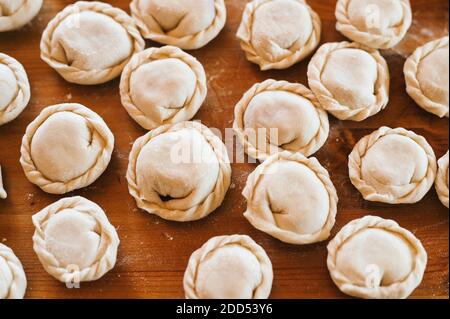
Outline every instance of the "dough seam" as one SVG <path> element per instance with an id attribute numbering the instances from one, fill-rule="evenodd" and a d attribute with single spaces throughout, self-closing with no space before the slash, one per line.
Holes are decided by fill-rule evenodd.
<path id="1" fill-rule="evenodd" d="M 292 54 L 278 61 L 268 61 L 258 55 L 251 42 L 253 22 L 253 16 L 258 7 L 274 0 L 255 0 L 248 3 L 247 4 L 243 13 L 242 21 L 237 32 L 237 37 L 239 38 L 241 47 L 245 53 L 248 60 L 258 65 L 263 72 L 270 69 L 285 69 L 300 61 L 312 53 L 319 43 L 321 35 L 321 21 L 319 15 L 303 0 L 292 0 L 306 6 L 311 16 L 313 27 L 311 35 L 302 47 L 298 50 L 292 51 L 292 47 L 284 49 L 292 52 Z"/>
<path id="2" fill-rule="evenodd" d="M 423 198 L 432 186 L 435 179 L 437 168 L 435 155 L 433 150 L 424 137 L 416 134 L 403 128 L 397 128 L 393 129 L 389 127 L 382 127 L 371 134 L 364 137 L 356 144 L 349 156 L 349 176 L 352 183 L 361 193 L 366 200 L 383 202 L 391 204 L 400 204 L 398 203 L 410 204 L 414 203 Z M 361 169 L 362 161 L 367 151 L 381 138 L 390 134 L 395 135 L 401 135 L 410 138 L 420 146 L 426 152 L 428 163 L 427 172 L 425 176 L 421 181 L 412 183 L 416 185 L 409 193 L 399 198 L 395 198 L 389 194 L 379 194 L 375 188 L 367 184 L 363 179 L 361 175 Z"/>
<path id="3" fill-rule="evenodd" d="M 435 102 L 426 96 L 422 90 L 420 83 L 417 77 L 418 70 L 421 62 L 424 58 L 434 51 L 449 45 L 449 37 L 447 36 L 440 39 L 426 43 L 426 44 L 416 49 L 412 55 L 407 60 L 404 66 L 404 70 L 406 85 L 406 89 L 408 93 L 418 105 L 427 111 L 436 115 L 442 118 L 445 117 L 449 117 L 449 107 Z"/>
<path id="4" fill-rule="evenodd" d="M 120 242 L 115 228 L 110 223 L 103 211 L 98 205 L 82 197 L 76 197 L 64 198 L 50 205 L 31 217 L 35 228 L 35 232 L 33 236 L 33 248 L 46 271 L 55 278 L 64 283 L 68 283 L 97 280 L 114 267 L 117 255 L 117 249 Z M 61 211 L 66 209 L 74 209 L 95 219 L 100 231 L 101 239 L 98 249 L 96 260 L 91 266 L 76 271 L 60 266 L 58 261 L 46 248 L 45 234 L 42 226 L 52 217 Z"/>
<path id="5" fill-rule="evenodd" d="M 320 164 L 316 158 L 307 158 L 301 154 L 286 151 L 273 155 L 267 159 L 252 172 L 249 176 L 245 187 L 242 193 L 247 200 L 247 209 L 244 213 L 244 217 L 256 228 L 284 242 L 295 244 L 309 244 L 326 240 L 330 235 L 331 229 L 334 227 L 337 210 L 338 196 L 335 188 L 326 169 Z M 311 234 L 300 234 L 290 231 L 282 229 L 260 217 L 253 206 L 253 197 L 258 188 L 258 185 L 265 172 L 270 171 L 270 166 L 280 160 L 293 161 L 299 163 L 305 166 L 313 172 L 321 182 L 325 188 L 327 192 L 329 200 L 329 209 L 327 219 L 321 229 Z"/>
<path id="6" fill-rule="evenodd" d="M 25 173 L 30 182 L 34 183 L 46 192 L 54 194 L 62 194 L 85 186 L 95 181 L 106 169 L 110 161 L 112 152 L 114 147 L 114 137 L 104 121 L 100 116 L 82 105 L 74 103 L 68 104 L 61 104 L 48 107 L 44 109 L 32 123 L 30 123 L 22 140 L 20 162 Z M 84 118 L 86 125 L 90 124 L 92 127 L 104 141 L 104 146 L 102 150 L 98 155 L 95 164 L 82 175 L 67 182 L 52 181 L 42 174 L 35 165 L 31 155 L 31 145 L 34 135 L 40 126 L 51 116 L 60 112 L 71 112 Z"/>
<path id="7" fill-rule="evenodd" d="M 40 45 L 41 53 L 41 59 L 54 69 L 68 82 L 87 85 L 93 85 L 107 82 L 118 76 L 122 71 L 125 66 L 134 54 L 143 50 L 145 46 L 145 41 L 143 40 L 132 19 L 122 10 L 105 3 L 94 1 L 90 2 L 84 1 L 79 1 L 68 6 L 56 15 L 48 24 L 43 33 Z M 85 11 L 90 11 L 103 14 L 113 19 L 125 29 L 131 38 L 133 45 L 133 50 L 129 57 L 119 64 L 105 69 L 83 70 L 60 62 L 54 59 L 51 55 L 51 42 L 55 31 L 62 22 L 69 16 L 73 14 L 77 14 Z"/>
<path id="8" fill-rule="evenodd" d="M 0 243 L 0 258 L 3 258 L 6 262 L 8 267 L 11 271 L 13 276 L 12 282 L 9 288 L 9 291 L 5 299 L 22 299 L 25 294 L 26 289 L 27 285 L 27 280 L 21 263 L 17 256 L 14 254 L 13 250 L 5 245 Z"/>
<path id="9" fill-rule="evenodd" d="M 273 277 L 272 265 L 270 260 L 263 248 L 257 244 L 247 235 L 233 235 L 229 236 L 222 236 L 214 237 L 209 240 L 200 248 L 193 253 L 189 260 L 187 268 L 184 275 L 183 283 L 186 299 L 200 299 L 196 290 L 196 281 L 198 269 L 199 266 L 207 256 L 207 255 L 215 250 L 228 245 L 237 244 L 247 249 L 252 252 L 259 262 L 262 276 L 259 286 L 253 291 L 253 299 L 261 299 L 266 298 L 269 296 L 271 289 Z"/>
<path id="10" fill-rule="evenodd" d="M 298 95 L 310 101 L 315 108 L 318 117 L 320 121 L 320 127 L 313 139 L 306 145 L 297 151 L 308 157 L 318 151 L 325 143 L 328 137 L 329 131 L 329 126 L 328 115 L 323 109 L 316 97 L 309 89 L 302 85 L 297 83 L 290 83 L 286 81 L 277 81 L 270 79 L 261 83 L 257 83 L 248 91 L 244 95 L 235 107 L 233 129 L 239 141 L 248 155 L 259 160 L 264 160 L 272 154 L 266 153 L 276 148 L 277 152 L 282 152 L 286 150 L 267 141 L 266 146 L 266 152 L 262 152 L 249 142 L 244 127 L 244 117 L 248 106 L 254 97 L 263 92 L 268 91 L 284 91 Z"/>
<path id="11" fill-rule="evenodd" d="M 43 0 L 26 0 L 19 9 L 10 16 L 0 16 L 0 32 L 16 30 L 22 27 L 31 21 L 39 12 L 42 6 Z"/>
<path id="12" fill-rule="evenodd" d="M 339 0 L 336 5 L 335 15 L 337 20 L 336 29 L 344 35 L 354 41 L 376 49 L 388 49 L 398 44 L 404 37 L 412 23 L 412 14 L 409 0 L 399 0 L 403 10 L 403 19 L 399 26 L 389 28 L 395 30 L 395 35 L 393 36 L 374 34 L 357 29 L 351 22 L 349 17 L 347 8 L 352 0 Z"/>
<path id="13" fill-rule="evenodd" d="M 121 79 L 120 86 L 120 93 L 123 106 L 134 120 L 143 127 L 147 129 L 152 129 L 162 125 L 175 123 L 186 120 L 190 120 L 199 110 L 207 94 L 206 75 L 203 67 L 196 58 L 184 52 L 179 48 L 171 46 L 166 46 L 159 48 L 151 48 L 135 55 L 133 57 L 124 69 Z M 154 61 L 167 59 L 174 58 L 186 63 L 194 73 L 196 77 L 196 87 L 194 93 L 184 106 L 178 109 L 176 113 L 161 123 L 153 120 L 143 113 L 139 108 L 132 100 L 130 92 L 130 82 L 132 73 L 141 66 Z"/>
<path id="14" fill-rule="evenodd" d="M 436 176 L 435 185 L 436 191 L 441 202 L 449 209 L 449 189 L 446 178 L 448 179 L 449 159 L 449 150 L 445 155 L 438 160 L 438 172 Z"/>
<path id="15" fill-rule="evenodd" d="M 405 229 L 400 227 L 395 221 L 383 219 L 375 216 L 366 216 L 361 219 L 352 221 L 341 229 L 334 239 L 330 241 L 327 247 L 328 251 L 327 264 L 331 277 L 334 282 L 343 292 L 352 296 L 366 298 L 366 297 L 375 298 L 407 298 L 412 292 L 421 282 L 427 262 L 427 254 L 421 243 L 412 233 Z M 402 238 L 407 240 L 415 252 L 414 268 L 404 280 L 395 283 L 388 286 L 380 286 L 373 289 L 355 285 L 343 274 L 337 269 L 336 262 L 337 255 L 340 248 L 347 240 L 360 231 L 368 228 L 378 228 L 401 235 Z"/>
<path id="16" fill-rule="evenodd" d="M 231 168 L 226 148 L 222 141 L 205 126 L 198 122 L 185 121 L 172 125 L 167 125 L 161 126 L 149 132 L 145 135 L 137 139 L 133 146 L 129 156 L 129 164 L 126 177 L 127 177 L 129 193 L 135 198 L 138 207 L 152 214 L 155 214 L 167 220 L 184 221 L 192 221 L 200 219 L 206 216 L 220 206 L 231 183 Z M 137 182 L 136 168 L 139 155 L 143 147 L 154 138 L 162 134 L 180 130 L 185 128 L 196 129 L 211 147 L 218 160 L 219 168 L 219 174 L 213 191 L 200 203 L 185 210 L 173 210 L 167 209 L 156 204 L 145 201 L 141 195 Z"/>
<path id="17" fill-rule="evenodd" d="M 207 28 L 195 34 L 189 35 L 179 38 L 167 35 L 161 30 L 158 32 L 154 30 L 150 30 L 144 21 L 140 13 L 138 6 L 140 0 L 133 0 L 130 4 L 131 14 L 143 37 L 164 44 L 176 46 L 182 49 L 189 50 L 193 50 L 198 49 L 206 45 L 214 39 L 220 32 L 225 27 L 227 12 L 224 0 L 214 0 L 215 16 L 213 23 Z"/>
<path id="18" fill-rule="evenodd" d="M 28 78 L 25 70 L 23 66 L 15 59 L 5 54 L 0 53 L 0 63 L 8 67 L 13 73 L 15 77 L 17 82 L 18 90 L 15 97 L 11 102 L 4 110 L 0 110 L 0 126 L 9 122 L 18 117 L 21 112 L 25 109 L 29 102 L 31 97 L 30 86 Z"/>
<path id="19" fill-rule="evenodd" d="M 309 64 L 307 73 L 309 86 L 316 96 L 323 108 L 341 120 L 346 120 L 361 121 L 376 114 L 385 108 L 389 102 L 390 75 L 387 63 L 377 50 L 365 46 L 354 42 L 352 43 L 344 41 L 345 42 L 328 43 L 321 46 L 311 60 Z M 328 89 L 322 82 L 322 74 L 331 53 L 341 49 L 359 49 L 369 53 L 376 62 L 377 66 L 377 79 L 375 83 L 374 94 L 376 98 L 376 103 L 368 107 L 352 108 L 342 104 L 334 98 L 333 94 Z"/>

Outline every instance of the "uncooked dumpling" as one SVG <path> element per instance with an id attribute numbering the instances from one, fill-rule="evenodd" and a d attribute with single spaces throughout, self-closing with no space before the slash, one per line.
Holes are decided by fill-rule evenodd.
<path id="1" fill-rule="evenodd" d="M 327 265 L 334 282 L 342 292 L 355 297 L 375 299 L 398 299 L 408 297 L 421 282 L 427 263 L 427 255 L 420 241 L 409 231 L 399 226 L 396 222 L 373 216 L 368 216 L 355 220 L 344 226 L 328 245 L 328 254 Z"/>
<path id="2" fill-rule="evenodd" d="M 308 244 L 322 241 L 328 238 L 335 221 L 338 199 L 335 187 L 331 181 L 328 173 L 315 158 L 307 158 L 298 153 L 283 152 L 271 156 L 262 163 L 248 178 L 243 194 L 247 201 L 247 209 L 244 215 L 254 227 L 284 242 L 295 244 Z"/>
<path id="3" fill-rule="evenodd" d="M 84 106 L 79 104 L 60 104 L 45 108 L 35 120 L 29 124 L 22 142 L 20 162 L 28 179 L 46 192 L 54 194 L 63 194 L 92 184 L 106 169 L 110 161 L 114 145 L 114 136 L 100 116 Z"/>
<path id="4" fill-rule="evenodd" d="M 361 121 L 376 114 L 385 108 L 389 99 L 389 87 L 390 77 L 387 63 L 377 50 L 362 46 L 356 43 L 341 42 L 339 43 L 327 43 L 321 46 L 311 60 L 308 67 L 308 77 L 309 85 L 319 101 L 323 108 L 339 119 L 346 120 Z"/>
<path id="5" fill-rule="evenodd" d="M 415 51 L 407 60 L 404 67 L 404 71 L 408 94 L 413 98 L 418 105 L 427 111 L 441 117 L 449 117 L 449 36 L 436 40 L 432 41 L 416 49 Z"/>
<path id="6" fill-rule="evenodd" d="M 21 299 L 24 297 L 27 285 L 26 277 L 21 263 L 12 250 L 8 247 L 0 243 L 0 299 Z"/>
<path id="7" fill-rule="evenodd" d="M 205 99 L 207 93 L 206 78 L 204 69 L 200 62 L 192 56 L 173 46 L 168 46 L 160 48 L 151 48 L 135 55 L 123 71 L 120 86 L 122 104 L 133 119 L 146 129 L 152 129 L 165 124 L 171 124 L 189 120 L 196 114 Z"/>
<path id="8" fill-rule="evenodd" d="M 231 235 L 214 237 L 209 240 L 199 249 L 191 255 L 184 277 L 184 285 L 185 295 L 187 299 L 265 299 L 269 297 L 272 286 L 273 276 L 272 265 L 270 260 L 263 248 L 254 242 L 249 236 L 243 235 Z"/>
<path id="9" fill-rule="evenodd" d="M 78 84 L 91 85 L 105 83 L 119 76 L 125 66 L 134 54 L 144 49 L 145 43 L 131 18 L 122 10 L 105 3 L 94 1 L 80 1 L 68 6 L 51 20 L 43 33 L 41 41 L 41 58 L 69 82 Z"/>
<path id="10" fill-rule="evenodd" d="M 437 168 L 435 153 L 424 137 L 402 128 L 393 129 L 388 127 L 382 127 L 369 135 L 362 138 L 355 146 L 349 157 L 349 173 L 352 184 L 358 189 L 366 200 L 394 204 L 402 204 L 415 203 L 421 200 L 431 188 L 434 182 Z"/>
<path id="11" fill-rule="evenodd" d="M 230 185 L 231 175 L 231 168 L 225 144 L 205 126 L 196 122 L 183 122 L 173 125 L 165 125 L 151 131 L 135 141 L 129 157 L 127 176 L 129 191 L 136 201 L 138 206 L 151 214 L 155 214 L 167 220 L 182 221 L 191 221 L 203 218 L 220 206 Z"/>
<path id="12" fill-rule="evenodd" d="M 176 46 L 183 49 L 189 50 L 198 49 L 206 45 L 218 35 L 225 25 L 227 13 L 224 0 L 133 0 L 130 5 L 132 15 L 143 36 L 148 39 L 165 44 Z"/>
<path id="13" fill-rule="evenodd" d="M 5 54 L 0 53 L 0 126 L 11 121 L 17 117 L 25 108 L 27 106 L 30 99 L 30 86 L 26 72 L 22 65 L 15 59 Z"/>
<path id="14" fill-rule="evenodd" d="M 236 134 L 246 153 L 256 159 L 263 160 L 272 154 L 286 150 L 301 153 L 309 157 L 323 146 L 328 137 L 329 125 L 327 113 L 322 108 L 312 92 L 302 85 L 283 81 L 268 80 L 262 83 L 255 84 L 243 97 L 235 107 L 235 117 L 233 127 Z"/>
<path id="15" fill-rule="evenodd" d="M 116 260 L 118 247 L 120 242 L 115 228 L 110 223 L 103 210 L 96 204 L 82 197 L 72 197 L 62 199 L 48 206 L 33 216 L 32 220 L 35 227 L 35 232 L 33 238 L 33 248 L 46 271 L 61 282 L 75 284 L 80 282 L 97 280 L 114 267 Z"/>
<path id="16" fill-rule="evenodd" d="M 438 170 L 435 183 L 436 191 L 442 203 L 449 209 L 449 151 L 445 155 L 438 160 Z"/>
<path id="17" fill-rule="evenodd" d="M 337 20 L 336 28 L 345 36 L 354 41 L 376 49 L 387 49 L 393 47 L 403 39 L 412 22 L 412 14 L 409 0 L 337 0 L 335 13 Z"/>
<path id="18" fill-rule="evenodd" d="M 259 65 L 261 70 L 278 69 L 285 69 L 302 60 L 313 52 L 319 43 L 321 34 L 321 22 L 319 17 L 304 0 L 253 0 L 246 5 L 237 35 L 241 42 L 241 47 L 245 52 L 248 60 Z"/>
<path id="19" fill-rule="evenodd" d="M 0 32 L 10 31 L 18 29 L 30 22 L 39 12 L 43 4 L 43 0 L 0 0 Z"/>

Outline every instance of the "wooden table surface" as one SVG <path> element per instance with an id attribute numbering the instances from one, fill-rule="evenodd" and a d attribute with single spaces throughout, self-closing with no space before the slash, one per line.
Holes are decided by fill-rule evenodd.
<path id="1" fill-rule="evenodd" d="M 121 105 L 117 79 L 104 85 L 90 87 L 73 85 L 66 82 L 53 70 L 40 60 L 39 45 L 41 34 L 46 25 L 55 14 L 73 1 L 65 0 L 46 0 L 39 16 L 21 31 L 0 34 L 0 51 L 18 59 L 26 68 L 32 88 L 31 102 L 22 114 L 13 122 L 0 127 L 0 161 L 9 198 L 0 202 L 0 241 L 12 248 L 23 263 L 28 280 L 27 298 L 183 298 L 182 277 L 191 253 L 213 236 L 238 233 L 249 235 L 265 248 L 272 261 L 274 269 L 272 298 L 337 298 L 346 297 L 333 284 L 326 266 L 326 242 L 304 246 L 285 244 L 253 228 L 242 215 L 247 205 L 241 193 L 249 174 L 257 164 L 232 164 L 233 174 L 231 187 L 222 206 L 208 217 L 197 222 L 185 223 L 168 222 L 138 209 L 134 200 L 128 193 L 125 175 L 132 143 L 146 131 L 132 120 Z M 32 248 L 32 235 L 34 231 L 30 216 L 62 197 L 46 194 L 27 180 L 19 163 L 21 139 L 27 126 L 44 107 L 64 102 L 79 102 L 89 107 L 103 117 L 115 136 L 116 143 L 111 162 L 106 172 L 91 186 L 65 196 L 81 195 L 97 203 L 105 209 L 111 223 L 116 226 L 121 240 L 117 263 L 113 270 L 96 282 L 81 284 L 81 289 L 68 289 L 44 271 Z M 383 125 L 410 129 L 426 137 L 439 158 L 448 150 L 449 119 L 441 119 L 422 110 L 407 96 L 402 70 L 405 59 L 419 45 L 448 34 L 448 0 L 412 0 L 413 24 L 406 38 L 395 48 L 383 51 L 391 72 L 391 97 L 387 109 L 375 116 L 360 123 L 339 121 L 330 116 L 330 135 L 326 145 L 315 155 L 329 171 L 340 198 L 336 222 L 332 236 L 351 220 L 370 214 L 393 219 L 416 235 L 422 242 L 429 256 L 427 269 L 422 283 L 411 297 L 422 298 L 449 298 L 449 211 L 440 203 L 433 187 L 421 202 L 413 205 L 389 205 L 364 201 L 348 178 L 347 157 L 355 143 L 362 137 Z M 307 84 L 306 73 L 309 58 L 287 70 L 263 72 L 246 60 L 235 36 L 246 0 L 225 0 L 228 10 L 227 26 L 214 41 L 202 49 L 190 52 L 205 66 L 208 80 L 208 96 L 196 118 L 208 126 L 223 130 L 232 125 L 234 107 L 244 92 L 255 83 L 270 78 Z M 322 43 L 345 40 L 335 29 L 334 0 L 309 0 L 310 5 L 319 13 L 323 24 Z M 128 0 L 107 1 L 129 12 Z"/>

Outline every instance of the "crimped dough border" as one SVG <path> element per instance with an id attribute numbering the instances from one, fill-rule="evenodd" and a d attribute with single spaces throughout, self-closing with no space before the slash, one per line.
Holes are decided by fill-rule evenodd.
<path id="1" fill-rule="evenodd" d="M 390 36 L 370 33 L 357 29 L 351 22 L 349 17 L 347 8 L 352 0 L 338 0 L 336 6 L 335 15 L 337 20 L 336 29 L 351 40 L 376 49 L 388 49 L 398 44 L 404 37 L 412 23 L 412 13 L 409 0 L 399 0 L 402 6 L 404 15 L 403 18 L 402 23 L 394 28 L 389 28 L 395 31 L 395 36 Z"/>
<path id="2" fill-rule="evenodd" d="M 45 270 L 56 279 L 64 283 L 73 283 L 97 280 L 114 267 L 116 261 L 118 248 L 120 241 L 115 228 L 110 223 L 102 208 L 93 202 L 79 196 L 75 197 L 64 198 L 48 206 L 31 217 L 35 227 L 35 231 L 33 237 L 33 248 Z M 101 241 L 98 250 L 96 262 L 90 266 L 79 270 L 69 269 L 61 266 L 55 256 L 48 251 L 46 247 L 45 231 L 44 228 L 47 222 L 55 215 L 66 209 L 72 209 L 87 215 L 95 219 L 100 230 Z"/>
<path id="3" fill-rule="evenodd" d="M 433 150 L 424 137 L 403 128 L 397 128 L 393 129 L 389 127 L 382 127 L 369 135 L 365 136 L 356 144 L 349 156 L 349 176 L 352 183 L 360 192 L 365 200 L 394 204 L 410 204 L 415 203 L 423 198 L 433 185 L 435 178 L 437 169 L 436 158 Z M 416 184 L 416 187 L 406 195 L 400 198 L 394 197 L 389 194 L 380 194 L 370 185 L 365 182 L 361 175 L 361 167 L 363 158 L 369 149 L 381 138 L 390 134 L 397 135 L 401 135 L 409 138 L 418 144 L 426 152 L 428 160 L 428 167 L 426 175 L 420 182 L 410 184 Z"/>
<path id="4" fill-rule="evenodd" d="M 438 171 L 436 176 L 435 185 L 436 191 L 440 200 L 445 207 L 449 208 L 449 188 L 447 183 L 447 179 L 449 166 L 449 150 L 445 155 L 438 160 Z"/>
<path id="5" fill-rule="evenodd" d="M 344 42 L 327 43 L 321 46 L 311 60 L 309 64 L 307 73 L 309 85 L 319 101 L 323 108 L 339 119 L 344 120 L 362 121 L 376 114 L 382 110 L 387 106 L 389 100 L 390 78 L 389 70 L 386 61 L 377 50 L 365 46 L 354 42 L 352 43 L 344 41 Z M 375 85 L 375 89 L 376 103 L 368 107 L 364 107 L 353 109 L 349 106 L 343 105 L 335 99 L 333 95 L 322 82 L 321 77 L 329 56 L 332 52 L 341 49 L 359 49 L 365 51 L 371 55 L 377 64 L 377 79 Z"/>
<path id="6" fill-rule="evenodd" d="M 203 47 L 216 38 L 225 25 L 227 16 L 227 12 L 224 0 L 214 0 L 215 11 L 216 13 L 213 23 L 206 29 L 202 30 L 202 31 L 192 35 L 188 35 L 181 38 L 173 37 L 165 34 L 163 30 L 152 30 L 145 24 L 138 6 L 140 0 L 132 0 L 130 6 L 131 14 L 143 37 L 163 44 L 172 45 L 187 50 L 194 50 Z M 155 25 L 159 24 L 155 20 Z"/>
<path id="7" fill-rule="evenodd" d="M 314 105 L 321 124 L 317 133 L 313 139 L 306 145 L 297 151 L 308 157 L 318 151 L 325 143 L 329 134 L 329 125 L 328 116 L 313 93 L 307 88 L 301 84 L 295 83 L 291 83 L 284 81 L 277 81 L 270 79 L 261 83 L 255 84 L 251 89 L 247 91 L 235 107 L 233 129 L 239 141 L 248 155 L 256 159 L 263 161 L 271 155 L 273 155 L 266 152 L 282 152 L 286 150 L 276 145 L 271 145 L 268 140 L 266 146 L 266 151 L 259 150 L 248 140 L 248 136 L 245 134 L 244 121 L 244 116 L 248 106 L 254 97 L 263 92 L 270 91 L 284 91 L 298 95 L 308 100 Z"/>
<path id="8" fill-rule="evenodd" d="M 292 54 L 279 61 L 268 61 L 258 55 L 251 42 L 252 35 L 253 19 L 254 14 L 259 7 L 268 2 L 275 1 L 277 0 L 253 0 L 246 5 L 243 15 L 241 23 L 237 32 L 237 37 L 239 38 L 241 47 L 245 53 L 248 60 L 258 65 L 262 71 L 273 69 L 285 69 L 299 62 L 311 54 L 313 50 L 317 47 L 320 41 L 321 33 L 321 21 L 319 15 L 303 0 L 294 0 L 307 7 L 307 8 L 311 15 L 313 26 L 313 30 L 308 40 L 303 47 L 299 50 L 292 51 Z"/>
<path id="9" fill-rule="evenodd" d="M 125 67 L 121 77 L 120 88 L 120 92 L 122 104 L 133 119 L 144 128 L 150 130 L 162 125 L 176 123 L 189 120 L 194 117 L 200 108 L 206 97 L 207 91 L 206 76 L 204 68 L 198 60 L 194 57 L 173 46 L 167 46 L 160 48 L 150 48 L 133 56 L 129 63 Z M 177 111 L 174 115 L 162 122 L 153 120 L 146 115 L 136 106 L 132 100 L 130 89 L 130 82 L 133 72 L 141 66 L 154 61 L 168 59 L 170 58 L 178 59 L 188 65 L 196 76 L 196 87 L 194 93 L 184 106 Z"/>
<path id="10" fill-rule="evenodd" d="M 335 223 L 337 208 L 338 198 L 336 190 L 330 178 L 328 171 L 320 164 L 316 158 L 308 158 L 298 153 L 292 153 L 285 151 L 271 156 L 255 169 L 249 176 L 245 187 L 243 191 L 243 195 L 247 200 L 247 209 L 244 214 L 248 221 L 256 228 L 284 242 L 292 244 L 309 244 L 319 242 L 327 239 L 330 235 L 331 230 Z M 327 191 L 329 199 L 329 210 L 327 220 L 320 230 L 311 234 L 300 234 L 290 231 L 282 229 L 272 223 L 265 220 L 259 216 L 257 208 L 253 207 L 253 198 L 258 189 L 258 185 L 262 176 L 270 170 L 270 165 L 280 161 L 292 161 L 300 163 L 310 169 L 318 178 L 322 183 Z"/>
<path id="11" fill-rule="evenodd" d="M 43 33 L 40 45 L 41 55 L 41 59 L 54 69 L 68 82 L 84 85 L 93 85 L 105 83 L 119 76 L 125 66 L 134 54 L 145 49 L 145 42 L 142 38 L 132 18 L 130 17 L 122 10 L 105 3 L 96 1 L 79 1 L 68 6 L 56 15 L 49 23 Z M 84 11 L 90 11 L 102 14 L 112 18 L 119 24 L 124 27 L 132 40 L 134 49 L 129 58 L 117 65 L 105 69 L 83 70 L 60 62 L 54 59 L 51 55 L 51 43 L 53 34 L 60 24 L 69 16 L 73 14 L 78 14 Z"/>
<path id="12" fill-rule="evenodd" d="M 30 86 L 26 71 L 20 62 L 13 58 L 5 54 L 0 53 L 0 64 L 4 65 L 10 69 L 15 76 L 17 82 L 18 90 L 14 99 L 4 110 L 0 110 L 0 126 L 9 122 L 13 120 L 20 115 L 21 112 L 25 109 L 29 102 L 31 97 Z"/>
<path id="13" fill-rule="evenodd" d="M 95 181 L 106 169 L 110 161 L 114 145 L 114 136 L 102 118 L 94 112 L 81 104 L 71 103 L 50 106 L 44 109 L 33 122 L 28 125 L 26 132 L 22 140 L 20 162 L 26 176 L 30 182 L 40 187 L 43 191 L 53 194 L 63 194 L 89 185 Z M 71 112 L 84 118 L 88 125 L 97 132 L 104 142 L 104 148 L 98 156 L 95 164 L 87 171 L 82 175 L 67 182 L 63 182 L 50 180 L 40 172 L 35 165 L 31 155 L 31 145 L 34 135 L 40 126 L 52 115 L 61 112 Z"/>
<path id="14" fill-rule="evenodd" d="M 31 21 L 39 12 L 43 4 L 43 0 L 25 0 L 24 4 L 13 14 L 10 16 L 0 16 L 0 32 L 16 30 L 22 27 Z"/>
<path id="15" fill-rule="evenodd" d="M 218 236 L 210 239 L 200 248 L 193 253 L 190 258 L 184 275 L 183 284 L 185 292 L 185 297 L 188 299 L 198 299 L 200 298 L 196 290 L 196 278 L 198 274 L 198 267 L 207 257 L 212 251 L 216 250 L 228 245 L 238 245 L 244 247 L 254 254 L 260 263 L 262 279 L 259 285 L 255 290 L 253 295 L 253 299 L 265 299 L 269 297 L 272 288 L 273 274 L 272 265 L 270 260 L 263 248 L 256 243 L 253 239 L 246 235 L 232 235 L 228 236 Z"/>
<path id="16" fill-rule="evenodd" d="M 421 88 L 421 85 L 417 77 L 418 70 L 421 62 L 423 59 L 434 51 L 441 48 L 449 46 L 449 37 L 448 36 L 429 42 L 417 48 L 411 56 L 407 60 L 404 66 L 404 70 L 407 92 L 421 108 L 442 118 L 445 117 L 449 118 L 449 108 L 448 106 L 433 101 L 425 95 Z"/>
<path id="17" fill-rule="evenodd" d="M 427 254 L 421 243 L 412 233 L 398 225 L 395 221 L 384 219 L 374 216 L 366 216 L 360 219 L 354 220 L 342 228 L 334 238 L 329 243 L 327 247 L 328 251 L 327 264 L 332 280 L 343 293 L 356 297 L 363 298 L 373 298 L 384 299 L 389 298 L 394 299 L 405 298 L 409 296 L 422 280 L 427 262 Z M 407 241 L 415 250 L 415 257 L 414 268 L 408 276 L 404 280 L 390 285 L 373 288 L 364 287 L 356 285 L 348 278 L 337 269 L 336 260 L 340 247 L 350 238 L 362 230 L 371 228 L 375 228 L 394 233 Z"/>
<path id="18" fill-rule="evenodd" d="M 8 296 L 7 294 L 6 299 L 22 299 L 25 294 L 27 285 L 27 281 L 25 273 L 22 265 L 20 261 L 14 253 L 12 249 L 3 244 L 0 243 L 0 258 L 3 258 L 6 262 L 13 276 L 13 281 L 9 289 Z"/>
<path id="19" fill-rule="evenodd" d="M 226 148 L 221 139 L 216 136 L 209 128 L 198 122 L 185 121 L 172 125 L 168 124 L 157 128 L 149 132 L 135 141 L 129 156 L 129 163 L 126 176 L 127 178 L 129 192 L 136 201 L 138 207 L 148 212 L 148 213 L 157 215 L 164 219 L 174 221 L 184 222 L 189 221 L 194 221 L 205 217 L 220 206 L 231 183 L 231 167 Z M 137 176 L 136 172 L 137 160 L 141 151 L 144 146 L 157 136 L 166 133 L 180 130 L 185 128 L 197 130 L 211 147 L 215 154 L 219 164 L 219 175 L 214 190 L 200 204 L 190 207 L 185 210 L 171 210 L 154 203 L 148 202 L 141 196 L 139 188 L 137 184 Z"/>

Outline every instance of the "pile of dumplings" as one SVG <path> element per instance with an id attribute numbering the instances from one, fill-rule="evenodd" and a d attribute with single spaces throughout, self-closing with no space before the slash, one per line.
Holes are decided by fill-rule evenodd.
<path id="1" fill-rule="evenodd" d="M 257 64 L 261 70 L 286 69 L 310 56 L 307 74 L 309 86 L 270 79 L 253 85 L 235 106 L 233 128 L 239 142 L 250 157 L 261 163 L 249 176 L 243 194 L 248 204 L 243 216 L 257 229 L 283 242 L 294 245 L 304 245 L 328 240 L 338 214 L 338 194 L 328 172 L 313 155 L 326 143 L 330 132 L 329 114 L 343 121 L 362 121 L 389 107 L 390 75 L 388 65 L 378 50 L 392 48 L 403 39 L 412 23 L 410 0 L 338 0 L 336 4 L 336 29 L 353 42 L 324 43 L 319 47 L 322 29 L 320 17 L 304 0 L 252 0 L 245 7 L 237 36 L 248 61 Z M 40 46 L 42 60 L 68 82 L 83 85 L 98 85 L 119 77 L 121 102 L 131 118 L 149 132 L 133 142 L 126 176 L 129 192 L 141 209 L 169 221 L 188 222 L 205 218 L 221 205 L 231 184 L 231 167 L 226 145 L 207 126 L 192 120 L 207 97 L 207 76 L 201 62 L 185 51 L 201 48 L 217 37 L 226 24 L 227 13 L 224 0 L 131 0 L 131 15 L 106 3 L 94 1 L 80 1 L 67 6 L 49 22 L 42 35 Z M 74 103 L 46 106 L 28 126 L 22 140 L 20 163 L 27 179 L 46 193 L 61 195 L 93 184 L 107 170 L 114 148 L 114 135 L 101 117 L 86 106 Z M 366 215 L 345 225 L 328 244 L 327 264 L 332 280 L 343 293 L 360 298 L 407 298 L 421 282 L 427 265 L 427 254 L 419 239 L 394 221 Z M 448 209 L 449 201 L 448 151 L 439 161 L 425 138 L 408 129 L 383 126 L 358 141 L 348 157 L 349 179 L 366 201 L 394 204 L 410 204 L 419 202 L 434 185 L 441 201 Z M 44 268 L 52 276 L 65 284 L 97 280 L 114 267 L 120 242 L 118 234 L 101 207 L 84 197 L 65 197 L 33 215 L 33 248 Z M 271 261 L 263 248 L 247 235 L 212 237 L 191 256 L 183 280 L 186 298 L 269 298 L 274 278 Z M 407 60 L 404 67 L 407 92 L 421 108 L 441 118 L 449 117 L 449 36 L 421 45 Z M 0 52 L 0 125 L 10 122 L 26 109 L 31 97 L 26 70 L 12 57 Z M 10 248 L 0 243 L 0 298 L 22 298 L 26 291 L 26 278 L 21 263 Z M 0 33 L 21 28 L 35 17 L 43 4 L 42 0 L 0 1 Z M 187 157 L 174 162 L 173 150 L 175 146 L 186 152 Z M 146 49 L 145 38 L 166 45 Z M 8 196 L 3 187 L 0 167 L 0 199 Z M 278 130 L 275 138 L 265 133 L 270 129 Z"/>

